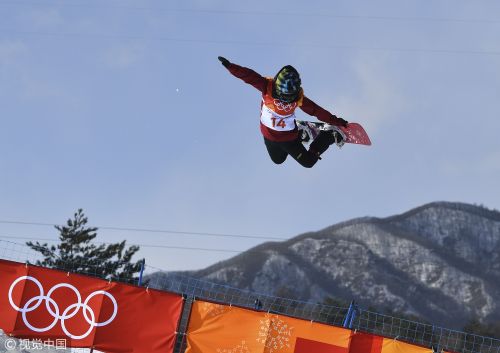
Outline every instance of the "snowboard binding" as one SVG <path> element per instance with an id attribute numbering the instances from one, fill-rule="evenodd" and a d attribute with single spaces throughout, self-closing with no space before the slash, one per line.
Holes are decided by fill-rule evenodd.
<path id="1" fill-rule="evenodd" d="M 334 143 L 340 148 L 345 144 L 346 137 L 343 131 L 339 128 L 333 125 L 325 123 L 320 126 L 319 130 L 322 131 L 329 132 L 333 135 L 334 139 Z"/>

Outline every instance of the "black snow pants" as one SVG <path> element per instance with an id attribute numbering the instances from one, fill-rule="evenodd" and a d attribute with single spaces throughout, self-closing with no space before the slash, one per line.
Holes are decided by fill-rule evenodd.
<path id="1" fill-rule="evenodd" d="M 288 155 L 291 155 L 298 163 L 307 168 L 313 167 L 320 158 L 319 156 L 328 149 L 329 146 L 335 142 L 335 139 L 332 133 L 327 131 L 322 131 L 310 145 L 309 150 L 306 150 L 299 136 L 296 140 L 279 142 L 269 140 L 265 138 L 264 139 L 265 144 L 270 157 L 274 163 L 279 164 L 283 163 L 286 159 Z"/>

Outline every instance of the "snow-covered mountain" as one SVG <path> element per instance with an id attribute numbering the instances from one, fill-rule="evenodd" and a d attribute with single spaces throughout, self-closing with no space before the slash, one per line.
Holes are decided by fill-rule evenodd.
<path id="1" fill-rule="evenodd" d="M 391 310 L 416 315 L 430 322 L 453 328 L 462 328 L 467 321 L 474 317 L 487 321 L 500 320 L 500 212 L 488 210 L 483 207 L 459 203 L 435 202 L 412 210 L 403 214 L 382 219 L 369 217 L 356 219 L 329 227 L 320 231 L 303 234 L 284 242 L 273 242 L 265 243 L 235 257 L 202 270 L 188 273 L 192 276 L 262 293 L 287 295 L 299 299 L 315 301 L 323 301 L 327 296 L 348 301 L 354 299 L 363 307 L 373 307 L 380 311 Z"/>

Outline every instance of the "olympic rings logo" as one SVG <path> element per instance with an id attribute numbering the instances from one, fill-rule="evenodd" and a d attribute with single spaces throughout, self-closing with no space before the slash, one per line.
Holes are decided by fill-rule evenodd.
<path id="1" fill-rule="evenodd" d="M 296 103 L 285 103 L 277 99 L 274 99 L 274 104 L 277 108 L 286 112 L 289 112 L 296 107 Z"/>
<path id="2" fill-rule="evenodd" d="M 45 332 L 51 330 L 60 320 L 62 329 L 65 334 L 72 339 L 83 339 L 90 335 L 94 327 L 101 327 L 110 324 L 116 317 L 118 310 L 117 300 L 111 294 L 101 290 L 95 291 L 88 296 L 83 303 L 80 293 L 77 288 L 67 283 L 61 283 L 54 286 L 44 296 L 44 290 L 42 284 L 36 278 L 29 276 L 22 276 L 15 280 L 10 287 L 8 295 L 10 304 L 15 310 L 21 313 L 24 324 L 33 331 L 38 332 Z M 13 302 L 12 293 L 16 285 L 23 280 L 30 281 L 36 284 L 41 294 L 28 300 L 21 309 Z M 113 302 L 113 313 L 108 320 L 100 323 L 96 322 L 96 315 L 92 309 L 88 304 L 91 299 L 98 295 L 102 295 L 107 297 Z M 26 314 L 35 310 L 41 305 L 44 300 L 45 304 L 47 310 L 54 320 L 51 324 L 46 327 L 40 328 L 32 326 L 27 319 Z M 55 300 L 50 297 L 58 288 L 67 288 L 73 291 L 76 295 L 78 300 L 77 303 L 69 305 L 61 314 L 59 307 Z M 67 330 L 65 322 L 69 319 L 73 318 L 79 311 L 81 307 L 83 310 L 83 315 L 86 321 L 90 326 L 88 331 L 81 335 L 73 335 Z"/>

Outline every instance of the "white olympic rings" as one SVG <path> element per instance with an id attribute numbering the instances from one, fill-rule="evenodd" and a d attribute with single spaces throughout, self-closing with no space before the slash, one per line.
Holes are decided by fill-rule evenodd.
<path id="1" fill-rule="evenodd" d="M 116 299 L 109 293 L 101 290 L 93 291 L 82 304 L 81 295 L 77 288 L 67 283 L 61 283 L 54 286 L 44 296 L 44 290 L 42 284 L 35 278 L 31 276 L 23 276 L 18 278 L 11 284 L 8 295 L 10 304 L 15 310 L 21 313 L 24 324 L 31 330 L 37 332 L 45 332 L 51 330 L 57 323 L 60 319 L 63 332 L 69 337 L 73 339 L 83 339 L 90 335 L 94 327 L 101 327 L 110 324 L 116 317 L 118 310 L 118 305 Z M 31 281 L 38 287 L 40 294 L 28 300 L 21 309 L 14 302 L 12 296 L 13 291 L 16 285 L 23 280 L 27 281 Z M 97 295 L 102 295 L 108 297 L 113 304 L 113 312 L 110 318 L 106 321 L 100 323 L 96 322 L 96 315 L 92 309 L 88 304 L 91 299 Z M 41 328 L 35 327 L 29 323 L 26 314 L 37 309 L 41 305 L 44 300 L 48 313 L 55 319 L 52 323 L 46 327 Z M 61 315 L 59 307 L 57 303 L 51 296 L 58 288 L 67 288 L 73 291 L 77 298 L 77 302 L 68 306 Z M 74 317 L 79 311 L 81 307 L 84 318 L 90 326 L 88 331 L 81 335 L 74 335 L 69 332 L 66 327 L 65 321 Z"/>
<path id="2" fill-rule="evenodd" d="M 286 112 L 290 112 L 296 105 L 296 103 L 285 103 L 277 99 L 274 99 L 274 104 L 277 108 Z"/>

